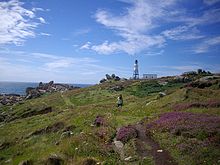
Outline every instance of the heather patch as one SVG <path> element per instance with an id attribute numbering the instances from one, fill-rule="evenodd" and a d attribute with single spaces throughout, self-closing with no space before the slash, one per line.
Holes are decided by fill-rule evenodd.
<path id="1" fill-rule="evenodd" d="M 161 115 L 160 118 L 155 121 L 148 124 L 147 127 L 150 131 L 154 137 L 156 137 L 162 144 L 169 148 L 174 155 L 177 155 L 176 159 L 182 160 L 181 158 L 182 156 L 186 158 L 185 160 L 193 158 L 191 164 L 199 164 L 203 165 L 210 164 L 216 164 L 219 160 L 220 136 L 220 117 L 211 115 L 203 114 L 197 114 L 186 112 L 170 112 Z M 164 138 L 163 135 L 168 135 Z"/>
<path id="2" fill-rule="evenodd" d="M 210 100 L 206 102 L 195 102 L 181 103 L 174 105 L 173 108 L 175 111 L 180 111 L 192 108 L 215 108 L 220 107 L 220 100 Z"/>
<path id="3" fill-rule="evenodd" d="M 137 132 L 135 128 L 133 126 L 129 125 L 128 126 L 122 127 L 119 129 L 116 135 L 116 140 L 123 141 L 121 142 L 125 143 L 129 140 L 133 138 L 136 138 L 137 136 Z"/>
<path id="4" fill-rule="evenodd" d="M 104 119 L 101 115 L 98 115 L 95 120 L 94 123 L 97 127 L 98 127 L 105 124 L 105 120 Z"/>
<path id="5" fill-rule="evenodd" d="M 194 137 L 201 140 L 208 139 L 206 140 L 211 139 L 215 137 L 219 137 L 220 135 L 220 117 L 203 114 L 198 114 L 183 112 L 171 112 L 163 114 L 158 120 L 157 120 L 147 125 L 147 127 L 154 130 L 158 130 L 166 132 L 167 131 L 173 134 L 178 136 L 181 135 L 185 137 L 194 138 Z"/>

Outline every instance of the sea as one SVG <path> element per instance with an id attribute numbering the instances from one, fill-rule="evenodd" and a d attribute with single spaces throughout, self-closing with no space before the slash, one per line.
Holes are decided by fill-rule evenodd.
<path id="1" fill-rule="evenodd" d="M 27 94 L 25 92 L 27 87 L 37 87 L 39 83 L 33 82 L 6 82 L 0 81 L 0 94 L 16 94 L 23 95 Z M 72 85 L 76 87 L 80 87 L 82 88 L 87 87 L 93 85 L 91 84 L 70 84 L 68 85 Z"/>

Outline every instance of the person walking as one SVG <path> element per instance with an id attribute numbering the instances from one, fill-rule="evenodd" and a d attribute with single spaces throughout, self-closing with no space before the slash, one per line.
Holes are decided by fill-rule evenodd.
<path id="1" fill-rule="evenodd" d="M 123 105 L 123 99 L 121 93 L 117 99 L 117 107 L 122 107 Z"/>

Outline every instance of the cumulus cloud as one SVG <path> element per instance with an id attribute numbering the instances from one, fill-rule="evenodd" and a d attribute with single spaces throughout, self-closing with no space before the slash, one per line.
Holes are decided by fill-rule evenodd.
<path id="1" fill-rule="evenodd" d="M 194 47 L 196 48 L 193 48 L 193 52 L 197 54 L 201 53 L 205 53 L 209 51 L 210 51 L 211 48 L 215 47 L 220 45 L 220 36 L 215 37 L 211 38 L 205 40 L 200 44 Z"/>
<path id="2" fill-rule="evenodd" d="M 0 30 L 0 44 L 10 44 L 21 45 L 27 38 L 31 37 L 35 37 L 35 35 L 36 35 L 34 31 L 40 23 L 45 23 L 45 21 L 41 16 L 38 21 L 38 19 L 36 19 L 35 11 L 38 9 L 33 10 L 29 10 L 23 7 L 23 3 L 18 1 L 19 0 L 9 0 L 11 1 L 6 1 L 0 2 L 0 23 L 1 21 Z"/>

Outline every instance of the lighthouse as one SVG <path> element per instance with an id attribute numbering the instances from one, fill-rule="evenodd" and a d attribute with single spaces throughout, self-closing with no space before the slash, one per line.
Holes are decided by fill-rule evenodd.
<path id="1" fill-rule="evenodd" d="M 139 79 L 139 75 L 138 66 L 138 62 L 139 61 L 135 60 L 134 69 L 133 75 L 133 79 Z"/>

